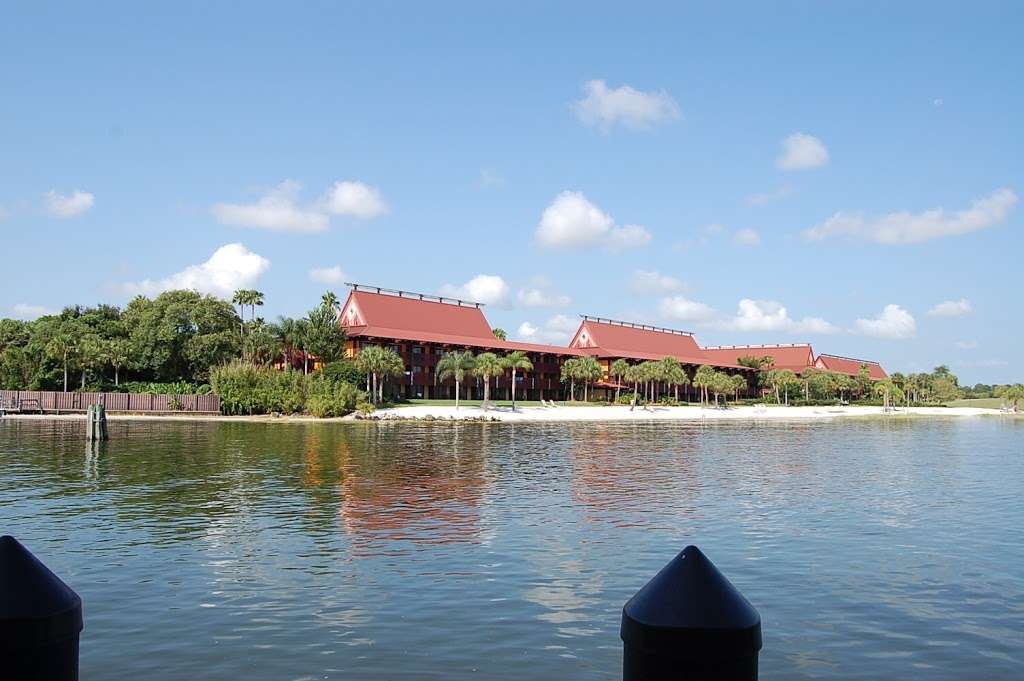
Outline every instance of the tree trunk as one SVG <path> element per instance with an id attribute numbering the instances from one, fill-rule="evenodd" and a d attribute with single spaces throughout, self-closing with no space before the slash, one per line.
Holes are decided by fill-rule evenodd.
<path id="1" fill-rule="evenodd" d="M 633 398 L 631 402 L 630 411 L 632 412 L 636 405 L 638 398 L 638 390 L 639 386 L 637 382 L 634 382 L 634 393 Z"/>
<path id="2" fill-rule="evenodd" d="M 489 406 L 490 386 L 490 381 L 489 376 L 484 375 L 484 389 L 483 404 L 483 408 L 486 412 Z"/>
<path id="3" fill-rule="evenodd" d="M 119 369 L 116 365 L 114 366 L 115 372 L 115 387 L 119 387 Z"/>
<path id="4" fill-rule="evenodd" d="M 620 388 L 621 390 L 620 382 L 621 378 L 618 376 L 616 376 L 616 385 L 615 398 L 615 402 L 618 403 L 620 395 Z"/>
<path id="5" fill-rule="evenodd" d="M 373 372 L 372 376 L 373 380 L 373 390 L 371 400 L 372 402 L 377 403 L 378 387 L 378 376 L 376 372 Z"/>
<path id="6" fill-rule="evenodd" d="M 68 393 L 68 364 L 67 355 L 65 352 L 64 358 L 63 391 Z"/>
<path id="7" fill-rule="evenodd" d="M 86 380 L 86 370 L 83 368 L 81 372 L 81 379 L 80 386 L 84 391 Z"/>
<path id="8" fill-rule="evenodd" d="M 674 388 L 674 396 L 677 403 L 679 400 L 679 385 L 675 383 Z"/>
<path id="9" fill-rule="evenodd" d="M 308 375 L 308 354 L 304 348 L 303 351 L 303 357 L 304 375 Z"/>
<path id="10" fill-rule="evenodd" d="M 575 401 L 575 385 L 574 380 L 573 378 L 570 382 L 570 401 Z"/>
<path id="11" fill-rule="evenodd" d="M 460 383 L 458 379 L 456 379 L 455 384 L 456 389 L 455 392 L 455 405 L 457 411 L 459 408 L 459 393 Z"/>
<path id="12" fill-rule="evenodd" d="M 517 371 L 514 367 L 512 370 L 511 399 L 512 403 L 512 410 L 515 411 L 516 409 L 515 401 L 516 393 L 516 385 Z"/>

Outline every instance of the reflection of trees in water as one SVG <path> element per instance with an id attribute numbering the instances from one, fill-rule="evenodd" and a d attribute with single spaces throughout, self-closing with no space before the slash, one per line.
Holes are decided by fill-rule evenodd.
<path id="1" fill-rule="evenodd" d="M 410 542 L 420 544 L 444 544 L 460 542 L 479 542 L 481 509 L 488 482 L 485 472 L 489 434 L 488 424 L 380 424 L 360 429 L 353 434 L 350 447 L 337 450 L 341 497 L 340 522 L 357 550 L 385 550 L 385 542 Z"/>

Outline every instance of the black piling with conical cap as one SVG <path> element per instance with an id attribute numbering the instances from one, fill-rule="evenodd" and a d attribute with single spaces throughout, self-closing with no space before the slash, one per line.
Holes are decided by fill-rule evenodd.
<path id="1" fill-rule="evenodd" d="M 757 611 L 696 546 L 688 546 L 632 597 L 623 608 L 620 634 L 624 644 L 623 681 L 755 681 L 758 675 L 758 653 L 762 646 L 760 617 Z"/>
<path id="2" fill-rule="evenodd" d="M 30 681 L 73 681 L 78 679 L 79 636 L 83 626 L 81 598 L 12 536 L 2 536 L 0 540 L 0 678 Z"/>

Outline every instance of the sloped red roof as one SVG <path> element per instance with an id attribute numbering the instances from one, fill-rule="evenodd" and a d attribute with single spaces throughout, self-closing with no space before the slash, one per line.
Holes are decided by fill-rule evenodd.
<path id="1" fill-rule="evenodd" d="M 714 366 L 737 368 L 736 363 L 709 358 L 689 334 L 634 325 L 602 322 L 584 318 L 570 345 L 598 356 L 646 360 L 658 360 L 668 356 L 688 364 L 710 364 Z"/>
<path id="2" fill-rule="evenodd" d="M 783 345 L 760 345 L 702 347 L 703 352 L 710 358 L 729 363 L 737 364 L 739 358 L 747 356 L 771 356 L 774 360 L 774 367 L 780 369 L 789 369 L 797 372 L 814 365 L 814 357 L 812 347 L 808 344 L 787 344 Z"/>
<path id="3" fill-rule="evenodd" d="M 580 356 L 586 353 L 563 346 L 550 345 L 501 340 L 495 337 L 481 309 L 474 306 L 419 299 L 416 293 L 402 296 L 366 291 L 352 291 L 338 316 L 340 323 L 350 337 L 369 337 L 437 343 L 504 351 L 520 350 L 526 352 Z"/>
<path id="4" fill-rule="evenodd" d="M 830 355 L 822 354 L 816 360 L 815 367 L 822 370 L 845 374 L 852 376 L 857 376 L 862 365 L 867 365 L 870 377 L 873 380 L 887 379 L 888 375 L 885 371 L 878 363 L 873 361 L 861 360 Z"/>
<path id="5" fill-rule="evenodd" d="M 366 291 L 354 290 L 349 295 L 339 317 L 341 325 L 349 328 L 362 326 L 396 330 L 400 329 L 407 333 L 417 332 L 492 341 L 496 339 L 481 309 L 477 307 Z"/>

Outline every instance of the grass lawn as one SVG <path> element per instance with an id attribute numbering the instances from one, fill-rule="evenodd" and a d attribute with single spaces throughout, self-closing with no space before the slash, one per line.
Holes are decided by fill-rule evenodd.
<path id="1" fill-rule="evenodd" d="M 975 399 L 966 399 L 956 400 L 945 403 L 948 407 L 960 407 L 987 408 L 999 409 L 1005 404 L 1001 398 L 977 398 Z"/>

